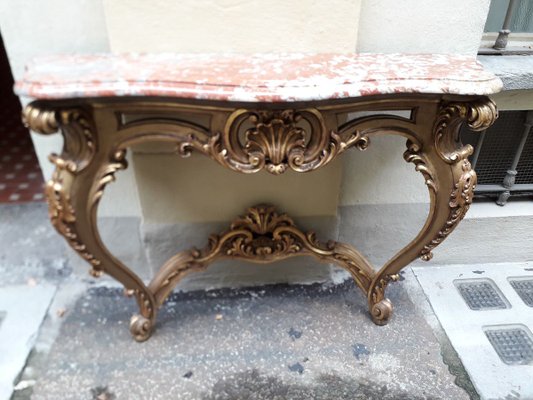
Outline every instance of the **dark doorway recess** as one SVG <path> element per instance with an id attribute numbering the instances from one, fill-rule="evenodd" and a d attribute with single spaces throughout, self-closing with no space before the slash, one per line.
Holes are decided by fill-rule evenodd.
<path id="1" fill-rule="evenodd" d="M 13 78 L 1 34 L 0 36 L 0 203 L 20 203 L 36 201 L 43 201 L 43 179 L 29 131 L 23 125 L 21 121 L 21 106 L 18 98 L 13 92 Z"/>

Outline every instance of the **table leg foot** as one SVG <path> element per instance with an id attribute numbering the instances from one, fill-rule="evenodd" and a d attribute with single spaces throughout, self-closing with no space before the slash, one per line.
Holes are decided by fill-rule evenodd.
<path id="1" fill-rule="evenodd" d="M 385 298 L 380 301 L 370 306 L 370 312 L 373 322 L 377 325 L 386 325 L 389 321 L 392 315 L 393 309 L 392 304 L 389 299 Z"/>
<path id="2" fill-rule="evenodd" d="M 131 317 L 130 326 L 130 331 L 134 338 L 137 342 L 141 342 L 145 341 L 150 338 L 153 330 L 153 322 L 149 319 L 141 315 L 135 315 Z"/>
<path id="3" fill-rule="evenodd" d="M 391 301 L 385 297 L 385 290 L 390 281 L 395 282 L 400 278 L 397 274 L 387 275 L 381 278 L 375 277 L 368 293 L 368 302 L 370 314 L 374 323 L 378 325 L 386 325 L 392 316 L 393 308 Z"/>

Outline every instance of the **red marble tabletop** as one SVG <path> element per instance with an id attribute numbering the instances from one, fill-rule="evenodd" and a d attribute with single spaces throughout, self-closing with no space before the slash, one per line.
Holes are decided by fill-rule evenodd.
<path id="1" fill-rule="evenodd" d="M 502 87 L 501 81 L 481 66 L 473 56 L 430 54 L 308 54 L 298 53 L 245 55 L 241 54 L 164 54 L 131 54 L 59 55 L 43 57 L 33 60 L 27 67 L 23 78 L 16 83 L 15 90 L 17 94 L 39 99 L 55 99 L 89 97 L 132 96 L 159 96 L 228 101 L 269 102 L 311 101 L 396 93 L 445 93 L 463 95 L 486 95 L 498 92 Z"/>

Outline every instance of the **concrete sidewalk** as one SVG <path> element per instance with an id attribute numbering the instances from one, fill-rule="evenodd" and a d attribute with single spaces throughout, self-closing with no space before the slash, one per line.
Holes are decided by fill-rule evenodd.
<path id="1" fill-rule="evenodd" d="M 405 286 L 395 285 L 390 289 L 390 297 L 396 307 L 396 314 L 388 326 L 378 328 L 368 318 L 365 300 L 352 283 L 326 287 L 322 285 L 294 286 L 277 285 L 245 290 L 224 290 L 174 294 L 159 315 L 157 330 L 149 341 L 141 344 L 134 342 L 128 331 L 128 318 L 135 310 L 132 300 L 124 298 L 119 288 L 91 285 L 74 291 L 67 286 L 61 288 L 42 329 L 36 348 L 22 376 L 21 381 L 37 381 L 34 387 L 16 392 L 14 399 L 292 399 L 469 399 L 468 393 L 454 383 L 457 373 L 461 382 L 468 382 L 452 349 L 443 350 L 432 329 L 408 295 Z"/>

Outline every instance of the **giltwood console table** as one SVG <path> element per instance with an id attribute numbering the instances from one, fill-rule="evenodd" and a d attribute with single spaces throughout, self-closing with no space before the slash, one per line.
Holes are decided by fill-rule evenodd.
<path id="1" fill-rule="evenodd" d="M 430 261 L 433 249 L 445 239 L 463 218 L 472 200 L 476 177 L 467 158 L 472 152 L 472 146 L 462 146 L 458 141 L 458 130 L 464 121 L 474 130 L 487 129 L 497 117 L 496 106 L 486 95 L 499 91 L 502 83 L 469 56 L 352 54 L 214 55 L 131 54 L 119 55 L 52 56 L 36 60 L 29 66 L 23 79 L 16 84 L 16 93 L 36 99 L 24 109 L 23 118 L 28 127 L 45 135 L 60 130 L 65 140 L 62 154 L 49 156 L 57 168 L 46 186 L 50 217 L 56 229 L 92 267 L 94 277 L 104 272 L 121 282 L 139 304 L 140 314 L 132 318 L 130 329 L 136 340 L 143 341 L 151 335 L 158 309 L 181 278 L 190 272 L 204 269 L 216 259 L 231 258 L 264 263 L 304 254 L 346 268 L 367 296 L 370 313 L 375 324 L 387 324 L 392 312 L 392 304 L 385 296 L 386 284 L 396 279 L 399 271 L 417 257 Z M 269 206 L 256 206 L 234 221 L 226 231 L 210 237 L 206 248 L 182 251 L 167 261 L 148 285 L 107 250 L 99 235 L 96 224 L 97 206 L 107 184 L 113 181 L 116 171 L 126 168 L 127 147 L 147 141 L 164 141 L 183 157 L 195 152 L 206 155 L 224 167 L 242 173 L 255 173 L 263 169 L 277 176 L 289 169 L 299 172 L 309 172 L 322 167 L 350 148 L 366 149 L 372 136 L 382 134 L 400 135 L 408 139 L 404 157 L 424 176 L 430 197 L 430 211 L 426 222 L 417 237 L 377 271 L 353 246 L 332 241 L 320 242 L 312 232 L 301 232 L 290 217 Z M 373 111 L 374 115 L 352 116 L 363 111 Z M 207 118 L 207 124 L 196 123 L 199 115 Z M 408 116 L 393 115 L 397 110 L 408 111 Z"/>

